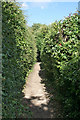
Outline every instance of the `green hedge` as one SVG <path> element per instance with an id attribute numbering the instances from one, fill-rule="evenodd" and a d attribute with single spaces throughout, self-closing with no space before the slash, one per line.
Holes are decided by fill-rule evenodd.
<path id="1" fill-rule="evenodd" d="M 25 78 L 31 68 L 35 62 L 36 60 L 36 49 L 35 40 L 30 30 L 26 24 L 26 22 L 23 14 L 19 7 L 18 3 L 6 2 L 2 2 L 2 33 L 3 37 L 2 48 L 3 58 L 2 62 L 3 68 L 3 78 L 2 82 L 3 88 L 2 98 L 3 104 L 2 110 L 3 118 L 17 118 L 21 116 L 26 111 L 28 116 L 28 111 L 23 108 L 25 107 L 23 105 L 22 107 L 21 98 L 24 96 L 21 96 L 23 88 L 23 86 L 25 83 Z"/>
<path id="2" fill-rule="evenodd" d="M 47 35 L 48 30 L 48 26 L 44 24 L 43 24 L 36 23 L 32 25 L 31 30 L 32 28 L 32 32 L 34 35 L 36 40 L 37 52 L 37 60 L 40 61 L 41 61 L 41 58 L 40 57 L 42 53 L 44 45 L 44 40 L 46 33 Z"/>
<path id="3" fill-rule="evenodd" d="M 80 44 L 79 35 L 78 20 L 78 16 L 76 13 L 72 15 L 70 15 L 67 17 L 62 21 L 56 22 L 50 25 L 49 27 L 49 31 L 47 35 L 45 37 L 45 46 L 43 50 L 42 57 L 41 61 L 42 59 L 43 68 L 45 69 L 46 73 L 48 79 L 51 80 L 51 84 L 53 81 L 59 94 L 59 98 L 62 102 L 64 107 L 65 115 L 67 117 L 73 118 L 77 118 L 80 117 Z"/>

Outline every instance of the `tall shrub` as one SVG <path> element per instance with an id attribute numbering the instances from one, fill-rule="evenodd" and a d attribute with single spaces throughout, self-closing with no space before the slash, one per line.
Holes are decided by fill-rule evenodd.
<path id="1" fill-rule="evenodd" d="M 51 78 L 52 82 L 53 80 L 56 86 L 57 91 L 58 89 L 59 96 L 61 100 L 64 105 L 64 109 L 67 117 L 75 118 L 80 116 L 80 110 L 79 112 L 80 107 L 79 106 L 80 96 L 79 92 L 80 94 L 80 50 L 79 52 L 80 44 L 79 38 L 78 19 L 78 15 L 76 14 L 72 14 L 74 15 L 70 15 L 67 17 L 62 21 L 57 22 L 53 23 L 50 27 L 50 29 L 48 33 L 45 38 L 45 46 L 43 50 L 42 58 L 42 62 L 46 71 L 48 79 L 49 78 Z"/>
<path id="2" fill-rule="evenodd" d="M 23 86 L 25 83 L 25 78 L 29 71 L 33 65 L 36 59 L 36 47 L 34 39 L 31 34 L 28 27 L 27 27 L 25 19 L 23 14 L 18 4 L 14 2 L 2 2 L 2 30 L 3 40 L 2 44 L 3 62 L 2 60 L 3 68 L 3 79 L 2 84 L 3 86 L 2 90 L 3 90 L 2 98 L 3 102 L 2 112 L 3 114 L 3 118 L 16 118 L 21 116 L 25 111 L 24 112 L 24 107 L 22 106 L 21 101 L 22 95 L 21 97 Z M 28 113 L 26 109 L 27 115 Z"/>
<path id="3" fill-rule="evenodd" d="M 41 56 L 44 45 L 44 40 L 46 33 L 47 35 L 48 30 L 48 26 L 44 24 L 42 24 L 36 23 L 38 24 L 33 24 L 32 29 L 32 31 L 34 35 L 36 40 L 37 52 L 37 60 L 40 61 L 41 61 Z"/>

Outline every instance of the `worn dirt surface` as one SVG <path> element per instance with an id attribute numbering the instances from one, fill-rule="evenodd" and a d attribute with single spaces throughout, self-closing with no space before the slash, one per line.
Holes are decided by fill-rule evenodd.
<path id="1" fill-rule="evenodd" d="M 40 70 L 41 72 L 40 66 L 40 62 L 37 62 L 34 66 L 33 70 L 29 75 L 24 89 L 24 93 L 25 97 L 24 96 L 24 101 L 26 104 L 26 106 L 28 106 L 30 111 L 32 111 L 33 115 L 32 114 L 32 118 L 57 118 L 59 115 L 59 107 L 58 102 L 57 104 L 55 100 L 53 100 L 53 104 L 51 101 L 50 103 L 50 96 L 47 90 L 46 91 L 46 87 L 45 85 L 42 81 L 42 77 L 40 75 Z"/>

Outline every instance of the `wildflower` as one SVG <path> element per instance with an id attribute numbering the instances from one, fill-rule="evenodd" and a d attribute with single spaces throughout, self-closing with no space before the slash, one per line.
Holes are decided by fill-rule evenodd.
<path id="1" fill-rule="evenodd" d="M 61 46 L 61 42 L 59 45 Z"/>

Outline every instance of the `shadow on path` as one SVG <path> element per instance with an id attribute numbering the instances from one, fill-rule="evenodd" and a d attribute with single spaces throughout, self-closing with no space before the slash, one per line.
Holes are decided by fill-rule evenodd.
<path id="1" fill-rule="evenodd" d="M 41 70 L 40 65 L 40 64 L 38 61 L 34 66 L 33 71 L 29 76 L 26 84 L 24 90 L 24 94 L 25 96 L 23 100 L 23 103 L 26 104 L 26 107 L 29 107 L 29 111 L 31 111 L 33 113 L 31 118 L 59 118 L 61 117 L 59 112 L 60 110 L 59 104 L 56 102 L 54 94 L 53 96 L 51 96 L 51 94 L 50 93 L 51 89 L 50 91 L 48 86 L 47 88 L 47 83 L 45 83 L 45 73 Z M 27 118 L 27 115 L 24 116 Z M 52 97 L 52 101 L 51 98 L 51 97 Z"/>
<path id="2" fill-rule="evenodd" d="M 53 118 L 53 109 L 48 108 L 48 105 L 44 104 L 39 105 L 35 105 L 32 101 L 37 100 L 38 101 L 42 99 L 39 97 L 35 97 L 33 96 L 29 99 L 24 98 L 24 103 L 26 103 L 28 105 L 29 109 L 29 111 L 32 111 L 33 113 L 31 118 Z"/>

